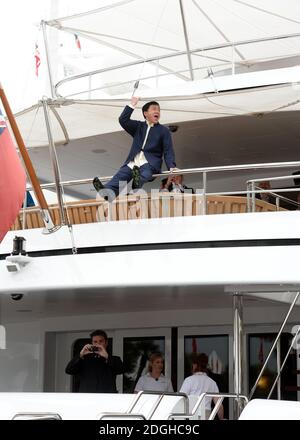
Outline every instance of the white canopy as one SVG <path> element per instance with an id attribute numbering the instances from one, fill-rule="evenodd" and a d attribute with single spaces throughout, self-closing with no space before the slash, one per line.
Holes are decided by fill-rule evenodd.
<path id="1" fill-rule="evenodd" d="M 52 118 L 54 140 L 58 142 L 112 132 L 120 130 L 118 118 L 121 109 L 130 99 L 133 92 L 142 98 L 141 104 L 150 99 L 159 100 L 162 108 L 162 123 L 168 123 L 237 115 L 266 113 L 281 110 L 298 110 L 300 95 L 298 83 L 300 79 L 299 61 L 300 33 L 300 1 L 294 0 L 190 0 L 101 0 L 98 9 L 83 13 L 46 21 L 47 41 L 53 95 L 49 105 L 61 119 L 59 124 L 57 117 Z M 38 104 L 16 116 L 28 147 L 48 144 L 42 106 Z"/>
<path id="2" fill-rule="evenodd" d="M 244 71 L 265 69 L 266 64 L 281 67 L 289 65 L 288 59 L 299 55 L 300 35 L 300 5 L 298 0 L 199 0 L 139 0 L 105 1 L 99 2 L 102 6 L 95 10 L 71 16 L 59 18 L 47 22 L 48 26 L 58 30 L 59 36 L 51 39 L 58 47 L 51 47 L 52 53 L 58 54 L 61 44 L 68 46 L 69 40 L 63 40 L 63 35 L 70 34 L 77 35 L 81 40 L 81 52 L 77 52 L 78 63 L 73 59 L 73 70 L 83 73 L 94 69 L 102 71 L 97 75 L 89 76 L 89 88 L 106 87 L 101 90 L 110 95 L 120 94 L 120 89 L 132 91 L 133 82 L 141 78 L 141 87 L 152 88 L 159 80 L 159 85 L 181 84 L 192 79 L 199 79 L 208 77 L 208 69 L 212 69 L 213 75 L 231 73 L 233 67 L 237 71 Z M 68 95 L 70 88 L 60 86 L 57 91 L 64 96 Z M 87 82 L 80 80 L 76 91 L 87 89 Z M 63 79 L 57 69 L 53 68 L 55 82 Z M 64 56 L 69 51 L 65 48 Z M 148 78 L 155 77 L 155 82 Z"/>

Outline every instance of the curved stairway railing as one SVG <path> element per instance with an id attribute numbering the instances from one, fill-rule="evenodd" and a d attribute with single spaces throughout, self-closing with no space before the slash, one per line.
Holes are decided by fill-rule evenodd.
<path id="1" fill-rule="evenodd" d="M 165 397 L 183 398 L 183 413 L 179 413 L 182 415 L 189 413 L 189 401 L 188 397 L 185 393 L 175 392 L 166 392 L 160 393 L 153 391 L 141 391 L 137 393 L 136 397 L 129 407 L 125 413 L 119 412 L 104 412 L 99 415 L 99 420 L 114 418 L 122 418 L 151 420 L 158 409 L 162 404 Z M 154 402 L 152 408 L 148 411 L 147 415 L 137 412 L 133 412 L 138 406 L 138 404 L 144 395 L 150 395 L 157 396 L 157 398 Z"/>
<path id="2" fill-rule="evenodd" d="M 240 402 L 241 400 L 245 406 L 248 402 L 248 398 L 245 396 L 240 394 L 226 393 L 202 393 L 197 400 L 191 412 L 188 414 L 183 415 L 178 413 L 174 413 L 170 414 L 169 419 L 174 420 L 185 419 L 185 420 L 194 418 L 198 415 L 200 410 L 200 416 L 201 420 L 206 420 L 205 403 L 205 398 L 217 398 L 217 401 L 208 419 L 209 420 L 214 420 L 215 417 L 224 399 L 224 398 L 233 399 Z"/>

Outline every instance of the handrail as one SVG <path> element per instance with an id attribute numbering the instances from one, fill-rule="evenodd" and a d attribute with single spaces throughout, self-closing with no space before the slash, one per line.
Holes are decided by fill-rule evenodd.
<path id="1" fill-rule="evenodd" d="M 30 420 L 62 420 L 62 418 L 58 413 L 38 412 L 19 412 L 13 416 L 12 420 L 22 419 L 23 421 L 22 417 L 27 417 L 29 421 Z"/>
<path id="2" fill-rule="evenodd" d="M 188 397 L 185 393 L 175 392 L 177 393 L 171 392 L 165 392 L 161 393 L 153 391 L 142 391 L 138 392 L 137 396 L 130 406 L 126 412 L 127 414 L 131 414 L 136 405 L 140 399 L 143 395 L 158 395 L 158 398 L 151 411 L 148 418 L 150 420 L 161 402 L 165 396 L 180 396 L 184 398 L 184 408 L 185 414 L 188 413 L 189 409 L 189 402 Z"/>
<path id="3" fill-rule="evenodd" d="M 249 399 L 251 399 L 256 389 L 260 379 L 261 378 L 271 356 L 273 352 L 282 333 L 286 323 L 295 305 L 300 294 L 300 291 L 297 291 L 295 295 L 294 299 L 291 304 L 284 320 L 281 326 L 273 344 L 263 365 L 254 385 L 253 386 L 249 394 Z"/>
<path id="4" fill-rule="evenodd" d="M 281 376 L 281 374 L 286 363 L 289 355 L 291 351 L 294 346 L 295 341 L 296 342 L 298 335 L 300 332 L 300 326 L 298 326 L 298 328 L 295 334 L 288 350 L 285 358 L 282 364 L 279 372 L 278 372 L 274 382 L 269 393 L 267 398 L 269 399 L 270 398 L 275 387 L 277 383 Z"/>
<path id="5" fill-rule="evenodd" d="M 267 194 L 271 195 L 275 198 L 276 202 L 276 206 L 278 210 L 279 206 L 280 208 L 279 203 L 280 200 L 285 201 L 295 206 L 300 207 L 300 203 L 297 202 L 284 196 L 280 195 L 281 191 L 282 193 L 289 192 L 300 192 L 300 188 L 293 188 L 295 187 L 287 188 L 283 188 L 285 189 L 280 188 L 276 189 L 276 188 L 272 189 L 272 191 L 268 190 L 256 189 L 261 187 L 256 186 L 252 185 L 251 188 L 255 188 L 253 189 L 247 189 L 246 193 L 247 195 L 247 201 L 248 213 L 250 210 L 249 206 L 252 206 L 252 212 L 256 211 L 255 210 L 256 201 L 255 196 L 257 194 Z M 250 202 L 250 197 L 252 197 L 252 205 Z M 250 188 L 250 186 L 249 187 L 246 188 Z"/>
<path id="6" fill-rule="evenodd" d="M 194 168 L 186 169 L 179 169 L 173 172 L 167 171 L 160 173 L 154 174 L 153 177 L 160 177 L 172 174 L 178 174 L 183 175 L 188 174 L 207 173 L 227 171 L 248 170 L 255 169 L 278 168 L 285 168 L 300 167 L 300 161 L 294 161 L 292 162 L 279 162 L 271 163 L 249 164 L 227 166 L 205 167 Z M 77 180 L 60 182 L 61 185 L 68 186 L 87 184 L 92 184 L 94 178 L 86 178 Z M 55 183 L 49 183 L 45 184 L 41 184 L 41 188 L 46 189 L 55 187 Z M 100 180 L 105 182 L 109 180 L 114 176 L 101 176 Z M 30 186 L 26 189 L 32 189 Z"/>
<path id="7" fill-rule="evenodd" d="M 270 181 L 283 180 L 292 178 L 295 179 L 297 175 L 289 175 L 287 176 L 283 176 L 269 177 L 265 178 L 253 179 L 247 180 L 247 184 L 248 183 L 264 182 L 266 180 Z M 299 179 L 300 177 L 300 176 L 298 177 Z"/>
<path id="8" fill-rule="evenodd" d="M 58 91 L 57 91 L 60 86 L 68 82 L 83 78 L 88 77 L 99 74 L 121 69 L 128 67 L 137 66 L 141 64 L 147 63 L 151 63 L 170 58 L 181 56 L 187 54 L 187 50 L 182 50 L 158 56 L 149 57 L 125 63 L 96 70 L 72 76 L 59 81 L 55 86 L 55 94 L 59 97 Z M 259 38 L 240 41 L 230 42 L 198 48 L 188 51 L 191 55 L 199 53 L 203 55 L 205 51 L 217 50 L 229 47 L 236 47 L 250 44 L 254 44 L 271 41 L 299 37 L 300 33 L 295 33 L 291 34 L 279 35 L 278 36 Z M 230 65 L 233 63 L 229 60 L 228 63 Z M 60 30 L 64 30 L 62 26 Z M 50 26 L 52 25 L 46 22 Z"/>
<path id="9" fill-rule="evenodd" d="M 120 419 L 118 418 L 131 419 L 135 419 L 146 420 L 145 416 L 141 414 L 137 413 L 130 413 L 130 414 L 118 412 L 105 412 L 99 414 L 99 419 L 97 420 L 103 420 L 107 418 L 108 419 L 113 418 Z"/>
<path id="10" fill-rule="evenodd" d="M 192 410 L 191 413 L 186 415 L 186 416 L 190 418 L 195 416 L 196 415 L 199 408 L 204 402 L 207 397 L 213 398 L 217 396 L 218 400 L 214 409 L 210 415 L 209 420 L 212 420 L 215 416 L 221 405 L 224 398 L 232 398 L 240 400 L 244 400 L 247 404 L 249 400 L 248 399 L 245 395 L 230 393 L 202 393 L 199 397 Z M 169 416 L 169 420 L 173 417 L 182 417 L 182 414 L 176 413 L 174 413 Z M 183 417 L 185 416 L 184 414 Z"/>
<path id="11" fill-rule="evenodd" d="M 276 206 L 279 199 L 286 201 L 292 205 L 300 207 L 300 203 L 286 197 L 276 194 L 282 192 L 299 192 L 300 188 L 290 187 L 292 188 L 288 188 L 270 189 L 272 190 L 265 189 L 257 191 L 256 192 L 255 188 L 260 188 L 259 186 L 255 186 L 255 183 L 263 182 L 267 180 L 268 181 L 275 181 L 284 180 L 292 178 L 295 179 L 295 174 L 285 176 L 281 176 L 262 178 L 250 179 L 246 181 L 247 193 L 247 201 L 248 211 L 250 211 L 250 206 L 252 206 L 252 211 L 255 211 L 255 194 L 260 193 L 265 193 L 273 195 L 276 199 Z M 250 202 L 250 195 L 252 198 L 252 205 Z"/>
<path id="12" fill-rule="evenodd" d="M 254 186 L 253 179 L 247 181 L 247 190 L 218 192 L 207 193 L 207 173 L 257 169 L 284 168 L 300 168 L 300 161 L 294 161 L 292 162 L 279 162 L 271 163 L 249 164 L 226 166 L 208 167 L 204 167 L 185 169 L 179 169 L 173 172 L 167 171 L 160 173 L 154 174 L 153 177 L 174 175 L 179 174 L 181 175 L 202 173 L 202 189 L 196 189 L 196 194 L 201 195 L 203 201 L 202 214 L 206 214 L 206 197 L 210 195 L 240 195 L 247 196 L 247 211 L 251 212 L 250 196 L 252 194 L 252 211 L 256 211 L 253 207 L 256 203 L 255 202 L 254 195 L 258 193 L 265 193 L 265 190 L 256 190 Z M 91 178 L 85 178 L 87 179 L 82 179 L 60 182 L 60 188 L 64 187 L 88 184 L 92 185 L 93 179 Z M 41 188 L 45 189 L 54 188 L 58 185 L 54 183 L 41 184 Z M 113 176 L 103 176 L 99 178 L 103 181 L 109 181 Z M 273 189 L 274 192 L 278 193 L 287 191 L 287 189 L 278 188 L 280 189 Z M 155 192 L 159 193 L 159 189 L 151 189 L 151 197 Z M 293 192 L 299 191 L 299 188 L 292 188 L 288 191 Z M 33 188 L 29 185 L 26 190 L 30 190 Z M 280 206 L 276 201 L 277 211 Z M 292 205 L 300 206 L 295 203 Z M 278 201 L 279 196 L 276 196 Z"/>

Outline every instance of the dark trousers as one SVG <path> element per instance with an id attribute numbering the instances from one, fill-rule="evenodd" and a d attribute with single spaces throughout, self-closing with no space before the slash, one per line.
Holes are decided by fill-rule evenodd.
<path id="1" fill-rule="evenodd" d="M 112 190 L 115 194 L 115 196 L 118 196 L 120 189 L 120 182 L 124 182 L 121 185 L 121 190 L 125 185 L 125 184 L 131 181 L 132 177 L 132 169 L 126 165 L 123 165 L 118 171 L 112 178 L 109 182 L 104 185 L 105 189 Z M 147 182 L 152 180 L 153 173 L 154 171 L 150 165 L 147 163 L 140 167 L 140 182 L 139 189 Z M 110 195 L 108 194 L 108 195 L 110 199 Z M 102 193 L 103 189 L 101 192 Z"/>

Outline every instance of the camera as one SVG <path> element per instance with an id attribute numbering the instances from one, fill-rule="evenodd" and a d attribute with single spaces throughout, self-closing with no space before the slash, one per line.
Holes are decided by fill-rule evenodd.
<path id="1" fill-rule="evenodd" d="M 18 293 L 16 294 L 11 294 L 11 299 L 15 301 L 18 301 L 22 299 L 24 295 L 25 294 Z"/>
<path id="2" fill-rule="evenodd" d="M 99 347 L 93 345 L 90 347 L 90 351 L 93 352 L 97 352 L 99 348 Z"/>

